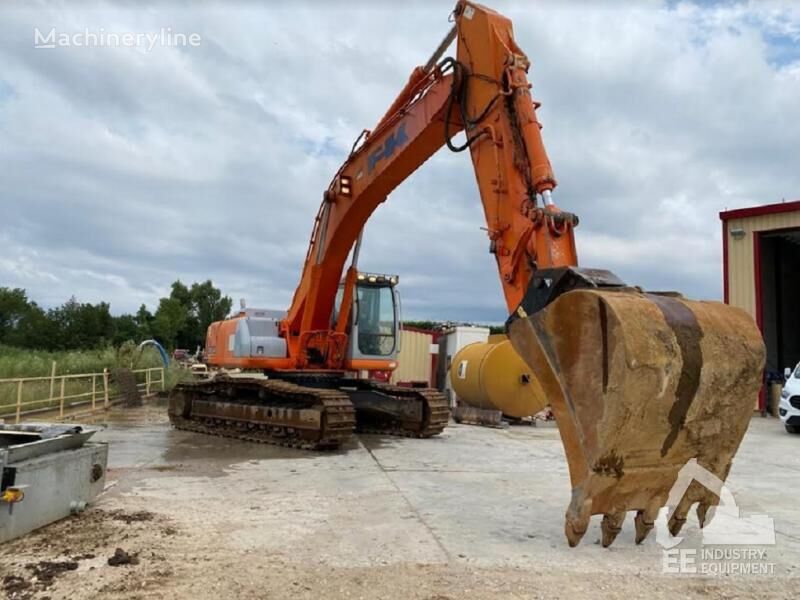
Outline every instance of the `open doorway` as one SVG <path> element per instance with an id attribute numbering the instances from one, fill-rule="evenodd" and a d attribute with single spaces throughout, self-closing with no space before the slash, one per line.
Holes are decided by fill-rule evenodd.
<path id="1" fill-rule="evenodd" d="M 782 374 L 785 367 L 794 367 L 800 360 L 800 228 L 760 232 L 754 234 L 756 277 L 756 309 L 759 325 L 762 331 L 767 349 L 766 370 L 768 378 L 771 373 Z"/>

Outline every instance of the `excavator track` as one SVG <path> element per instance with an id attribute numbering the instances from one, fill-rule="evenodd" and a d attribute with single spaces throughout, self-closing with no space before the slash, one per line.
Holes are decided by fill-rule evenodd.
<path id="1" fill-rule="evenodd" d="M 449 404 L 445 395 L 437 390 L 429 388 L 413 388 L 396 386 L 377 382 L 368 382 L 368 390 L 406 403 L 412 403 L 412 414 L 422 416 L 415 418 L 398 418 L 373 412 L 369 406 L 371 400 L 360 401 L 354 398 L 354 403 L 357 409 L 357 432 L 419 438 L 428 438 L 440 434 L 448 424 L 450 415 Z"/>
<path id="2" fill-rule="evenodd" d="M 338 390 L 307 387 L 284 381 L 258 376 L 241 377 L 222 375 L 203 381 L 178 384 L 170 395 L 169 417 L 174 428 L 256 442 L 313 450 L 333 450 L 351 438 L 356 425 L 354 408 L 346 394 Z"/>
<path id="3" fill-rule="evenodd" d="M 436 389 L 403 387 L 372 380 L 356 379 L 327 373 L 296 372 L 280 372 L 274 375 L 282 380 L 318 389 L 338 390 L 347 395 L 355 408 L 356 432 L 418 438 L 428 438 L 440 434 L 448 423 L 450 414 L 448 399 Z"/>

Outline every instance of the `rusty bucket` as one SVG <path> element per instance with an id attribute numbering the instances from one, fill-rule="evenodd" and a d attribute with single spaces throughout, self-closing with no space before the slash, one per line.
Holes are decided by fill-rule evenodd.
<path id="1" fill-rule="evenodd" d="M 674 294 L 648 294 L 632 288 L 582 289 L 566 292 L 538 312 L 510 322 L 508 334 L 515 349 L 535 373 L 551 402 L 567 457 L 573 494 L 566 513 L 565 532 L 570 545 L 575 547 L 587 530 L 591 515 L 602 514 L 602 545 L 609 546 L 620 530 L 627 511 L 636 511 L 636 543 L 645 540 L 682 467 L 693 458 L 724 482 L 749 422 L 761 381 L 765 352 L 761 335 L 752 318 L 743 311 L 717 302 L 691 301 Z M 670 529 L 676 535 L 692 504 L 699 503 L 698 514 L 702 526 L 708 507 L 720 503 L 716 494 L 694 482 L 671 512 Z"/>

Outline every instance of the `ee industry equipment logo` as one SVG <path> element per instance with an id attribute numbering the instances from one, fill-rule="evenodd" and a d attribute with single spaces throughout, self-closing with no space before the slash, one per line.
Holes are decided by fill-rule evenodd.
<path id="1" fill-rule="evenodd" d="M 691 484 L 696 481 L 718 496 L 720 500 L 719 506 L 710 508 L 698 547 L 679 547 L 684 542 L 691 543 L 691 537 L 671 536 L 668 525 L 668 508 L 662 509 L 656 521 L 656 540 L 663 548 L 662 572 L 673 574 L 730 575 L 771 575 L 774 571 L 774 563 L 768 562 L 766 546 L 775 546 L 775 531 L 773 519 L 760 514 L 743 517 L 731 492 L 718 477 L 697 463 L 697 459 L 692 459 L 681 470 L 675 483 L 670 491 L 667 507 L 676 507 Z"/>

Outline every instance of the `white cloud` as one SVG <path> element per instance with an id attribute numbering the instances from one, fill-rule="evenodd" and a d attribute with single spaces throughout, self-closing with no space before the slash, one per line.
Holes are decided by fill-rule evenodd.
<path id="1" fill-rule="evenodd" d="M 152 307 L 177 276 L 187 281 L 211 278 L 233 297 L 247 296 L 249 303 L 285 308 L 292 296 L 321 194 L 360 130 L 375 125 L 415 65 L 425 61 L 448 27 L 449 0 L 435 3 L 266 3 L 177 5 L 47 4 L 28 9 L 23 1 L 0 8 L 0 235 L 3 242 L 0 285 L 25 286 L 33 299 L 56 305 L 74 293 L 83 301 L 109 300 L 115 312 L 134 310 L 143 301 Z M 672 3 L 537 3 L 535 8 L 504 1 L 496 7 L 514 20 L 517 40 L 533 61 L 532 79 L 549 152 L 559 180 L 558 203 L 582 216 L 576 239 L 583 264 L 614 269 L 631 284 L 680 290 L 694 297 L 720 297 L 719 210 L 800 196 L 797 142 L 800 136 L 800 62 L 784 41 L 799 39 L 800 10 L 794 2 Z M 364 268 L 400 273 L 407 317 L 503 320 L 505 307 L 487 241 L 470 160 L 443 151 L 394 192 L 368 224 L 362 256 Z M 196 31 L 203 37 L 200 48 L 113 48 L 34 50 L 34 26 L 115 31 Z"/>

